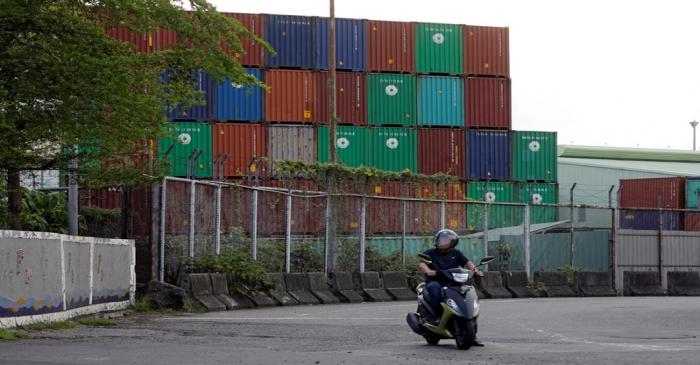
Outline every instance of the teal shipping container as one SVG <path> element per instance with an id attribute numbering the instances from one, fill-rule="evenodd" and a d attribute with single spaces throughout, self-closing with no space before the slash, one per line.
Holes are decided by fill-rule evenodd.
<path id="1" fill-rule="evenodd" d="M 686 203 L 686 207 L 689 209 L 698 209 L 700 205 L 698 205 L 700 198 L 700 177 L 696 177 L 694 178 L 688 178 L 686 182 L 686 196 L 687 194 Z"/>
<path id="2" fill-rule="evenodd" d="M 167 125 L 170 136 L 161 139 L 159 143 L 159 158 L 163 158 L 164 154 L 168 152 L 167 158 L 169 165 L 169 170 L 168 175 L 173 176 L 184 177 L 188 175 L 187 166 L 188 157 L 196 150 L 203 152 L 197 161 L 195 169 L 197 178 L 206 178 L 212 176 L 212 130 L 210 125 L 205 123 L 187 122 L 174 122 Z"/>
<path id="3" fill-rule="evenodd" d="M 420 76 L 418 79 L 418 124 L 426 126 L 441 126 L 464 127 L 464 91 L 463 80 L 458 77 L 436 76 Z"/>

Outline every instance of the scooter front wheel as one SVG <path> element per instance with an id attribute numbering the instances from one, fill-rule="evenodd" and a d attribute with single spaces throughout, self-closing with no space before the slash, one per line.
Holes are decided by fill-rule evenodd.
<path id="1" fill-rule="evenodd" d="M 463 350 L 467 350 L 471 347 L 476 335 L 475 328 L 475 324 L 473 320 L 466 320 L 461 323 L 462 327 L 460 333 L 455 336 L 456 343 L 458 348 Z"/>
<path id="2" fill-rule="evenodd" d="M 424 337 L 427 343 L 430 345 L 434 346 L 438 344 L 440 340 L 441 339 L 437 336 L 432 334 L 426 334 L 428 335 L 424 335 Z"/>

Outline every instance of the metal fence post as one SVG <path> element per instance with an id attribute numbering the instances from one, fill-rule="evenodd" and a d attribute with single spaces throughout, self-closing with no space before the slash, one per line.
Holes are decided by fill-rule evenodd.
<path id="1" fill-rule="evenodd" d="M 219 184 L 217 187 L 215 199 L 216 199 L 215 206 L 216 211 L 215 212 L 215 254 L 220 256 L 221 250 L 221 208 L 222 190 L 222 186 Z"/>
<path id="2" fill-rule="evenodd" d="M 252 213 L 251 233 L 252 243 L 252 259 L 257 261 L 257 231 L 258 209 L 258 193 L 259 193 L 257 189 L 253 190 L 251 213 Z"/>
<path id="3" fill-rule="evenodd" d="M 575 233 L 574 214 L 574 190 L 577 184 L 578 183 L 574 183 L 570 190 L 570 241 L 569 239 L 570 266 L 573 267 L 574 265 L 574 237 Z"/>
<path id="4" fill-rule="evenodd" d="M 164 283 L 165 261 L 165 228 L 166 224 L 165 220 L 166 214 L 166 199 L 167 179 L 163 179 L 163 181 L 159 191 L 160 195 L 159 218 L 159 254 L 159 281 Z"/>
<path id="5" fill-rule="evenodd" d="M 194 259 L 195 241 L 195 225 L 194 221 L 195 217 L 196 192 L 196 184 L 195 180 L 190 180 L 190 195 L 189 228 L 189 236 L 188 240 L 189 246 L 189 257 Z"/>
<path id="6" fill-rule="evenodd" d="M 367 203 L 366 199 L 366 195 L 363 195 L 361 201 L 360 224 L 360 231 L 359 264 L 359 269 L 361 273 L 365 273 L 365 247 L 366 243 L 365 239 L 366 229 L 366 207 Z"/>
<path id="7" fill-rule="evenodd" d="M 332 208 L 331 206 L 332 202 L 331 196 L 327 192 L 326 199 L 326 205 L 325 220 L 326 224 L 325 231 L 324 259 L 324 271 L 327 275 L 329 272 L 329 261 L 330 253 L 329 249 L 330 239 L 331 212 Z"/>
<path id="8" fill-rule="evenodd" d="M 523 232 L 524 236 L 525 266 L 525 270 L 529 279 L 531 276 L 531 267 L 530 263 L 531 255 L 530 226 L 530 222 L 531 218 L 530 216 L 531 212 L 529 202 L 524 208 L 524 213 Z"/>
<path id="9" fill-rule="evenodd" d="M 483 240 L 484 250 L 484 257 L 488 256 L 488 248 L 489 242 L 488 238 L 489 228 L 489 208 L 490 204 L 486 203 L 484 207 Z M 487 263 L 484 268 L 486 272 L 487 271 L 489 270 L 489 266 Z"/>
<path id="10" fill-rule="evenodd" d="M 440 202 L 440 229 L 445 229 L 446 209 L 446 204 L 444 200 Z"/>
<path id="11" fill-rule="evenodd" d="M 402 264 L 406 264 L 406 242 L 407 220 L 407 201 L 402 199 L 402 205 L 401 222 L 402 226 L 401 241 L 401 245 L 400 249 L 401 259 Z"/>
<path id="12" fill-rule="evenodd" d="M 290 273 L 291 267 L 291 226 L 292 204 L 292 199 L 291 190 L 288 190 L 286 198 L 286 233 L 285 256 L 285 269 L 286 273 Z"/>

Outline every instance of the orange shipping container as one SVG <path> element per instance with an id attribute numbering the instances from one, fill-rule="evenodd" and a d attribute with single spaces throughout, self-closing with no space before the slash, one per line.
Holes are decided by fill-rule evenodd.
<path id="1" fill-rule="evenodd" d="M 263 64 L 263 48 L 258 44 L 250 40 L 243 40 L 243 47 L 245 51 L 245 55 L 236 55 L 240 57 L 240 63 L 245 66 L 256 66 L 261 67 Z M 260 14 L 228 13 L 221 13 L 225 16 L 234 18 L 241 22 L 243 26 L 247 28 L 251 32 L 260 38 L 263 38 L 263 21 L 264 17 Z"/>
<path id="2" fill-rule="evenodd" d="M 464 74 L 471 75 L 509 77 L 509 29 L 504 27 L 464 26 L 463 29 L 464 33 L 463 37 L 464 41 Z"/>
<path id="3" fill-rule="evenodd" d="M 265 97 L 265 119 L 269 122 L 290 122 L 301 123 L 318 121 L 319 117 L 315 115 L 317 94 L 316 93 L 316 74 L 310 71 L 292 70 L 271 70 L 265 72 L 264 78 L 265 82 L 270 88 Z"/>
<path id="4" fill-rule="evenodd" d="M 219 156 L 228 155 L 229 159 L 224 163 L 223 176 L 243 176 L 252 175 L 249 171 L 249 166 L 254 158 L 264 157 L 266 153 L 266 137 L 264 127 L 259 124 L 247 124 L 217 123 L 213 125 L 212 132 L 213 153 L 212 157 L 215 161 Z M 214 168 L 216 172 L 216 166 Z"/>
<path id="5" fill-rule="evenodd" d="M 414 24 L 407 22 L 373 21 L 368 21 L 368 56 L 368 71 L 382 71 L 404 73 L 412 73 L 415 69 L 415 52 L 414 47 L 415 41 Z"/>

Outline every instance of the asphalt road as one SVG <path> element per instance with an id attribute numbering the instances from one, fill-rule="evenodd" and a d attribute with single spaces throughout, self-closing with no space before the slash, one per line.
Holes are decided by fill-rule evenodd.
<path id="1" fill-rule="evenodd" d="M 136 315 L 117 319 L 117 328 L 93 328 L 81 326 L 75 329 L 34 333 L 45 338 L 13 342 L 0 342 L 0 364 L 46 365 L 51 364 L 390 364 L 604 364 L 700 364 L 700 298 L 661 297 L 657 298 L 592 298 L 484 300 L 479 325 L 479 337 L 487 346 L 463 351 L 456 348 L 453 341 L 444 340 L 436 347 L 426 345 L 422 338 L 412 333 L 404 322 L 405 314 L 416 308 L 413 302 L 373 303 L 275 308 L 187 315 Z"/>

